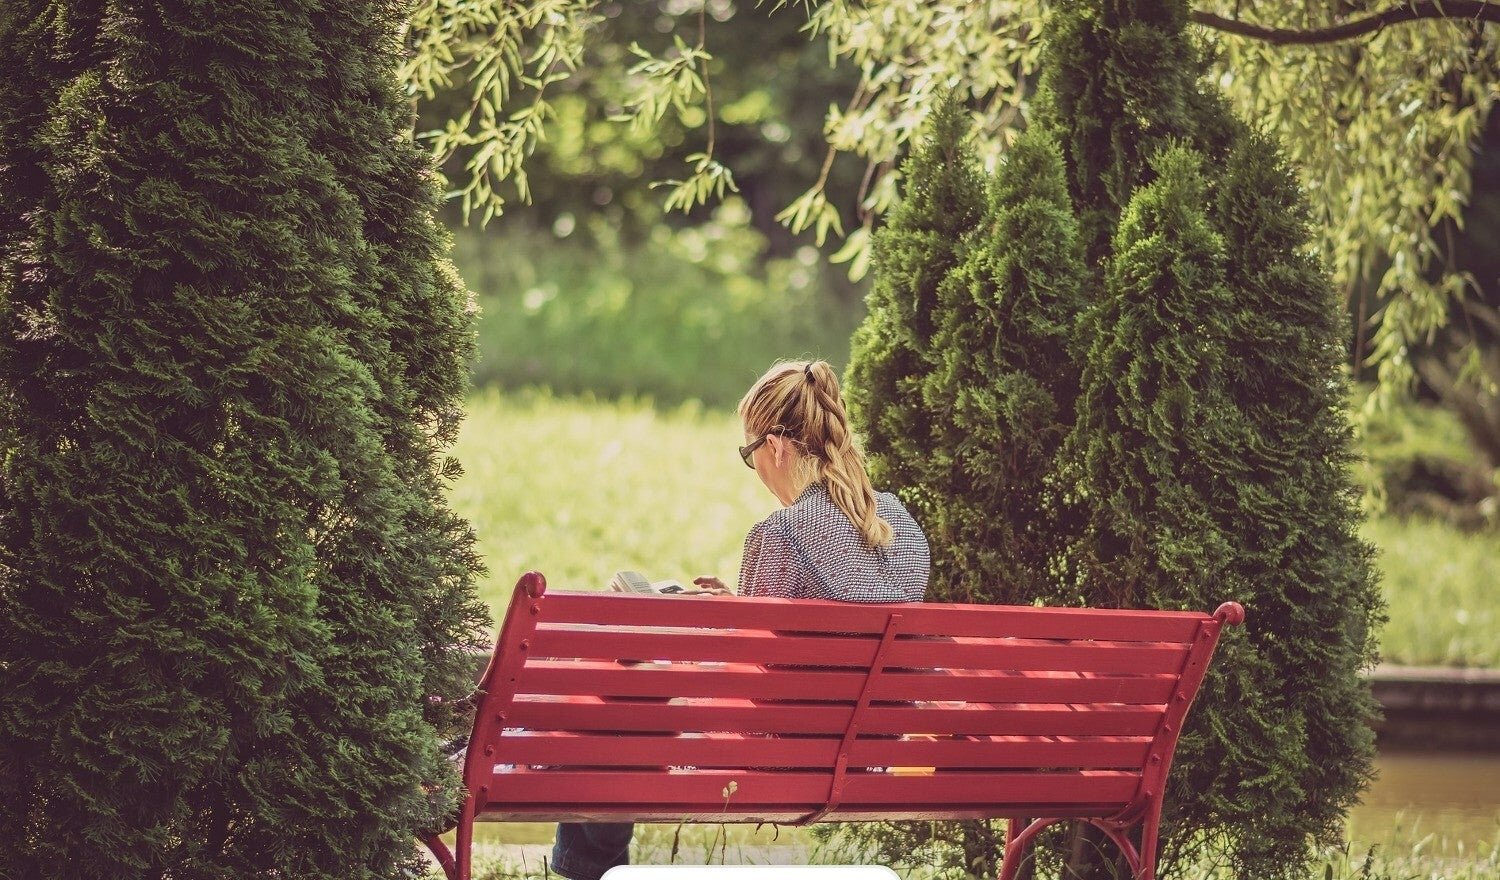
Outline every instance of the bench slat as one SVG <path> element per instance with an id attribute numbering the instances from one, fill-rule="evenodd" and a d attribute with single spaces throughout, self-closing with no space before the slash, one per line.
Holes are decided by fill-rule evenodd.
<path id="1" fill-rule="evenodd" d="M 589 805 L 694 805 L 690 811 L 702 817 L 729 807 L 811 808 L 822 804 L 829 791 L 830 773 L 759 771 L 723 771 L 694 769 L 670 771 L 541 771 L 519 770 L 494 775 L 489 782 L 490 802 L 513 808 L 563 806 L 584 810 Z M 990 804 L 1037 806 L 1057 804 L 1125 804 L 1135 795 L 1141 774 L 1124 771 L 1100 770 L 1065 773 L 1013 771 L 978 772 L 956 771 L 923 776 L 904 776 L 888 773 L 854 773 L 846 777 L 841 805 L 847 809 L 924 804 L 964 806 Z M 726 798 L 724 791 L 732 781 L 735 789 Z"/>
<path id="2" fill-rule="evenodd" d="M 935 603 L 876 605 L 799 600 L 737 598 L 732 601 L 703 597 L 658 597 L 549 590 L 546 600 L 548 621 L 625 626 L 749 627 L 771 629 L 820 630 L 830 632 L 881 634 L 893 609 L 903 614 L 902 632 L 953 636 L 1076 639 L 1099 638 L 1121 640 L 1188 642 L 1195 636 L 1198 625 L 1210 616 L 1194 612 L 1041 608 L 1005 606 L 986 607 Z"/>
<path id="3" fill-rule="evenodd" d="M 506 764 L 567 766 L 581 763 L 579 755 L 586 755 L 589 766 L 654 767 L 669 765 L 705 767 L 832 767 L 840 737 L 794 738 L 715 734 L 693 736 L 625 736 L 563 732 L 512 733 L 500 739 L 495 760 Z M 980 738 L 893 741 L 888 739 L 857 740 L 850 746 L 849 765 L 856 767 L 883 766 L 988 768 L 1139 768 L 1145 764 L 1150 741 L 1147 737 L 1074 739 Z"/>
<path id="4" fill-rule="evenodd" d="M 531 638 L 530 657 L 611 660 L 633 657 L 642 660 L 750 662 L 772 665 L 807 665 L 868 667 L 874 656 L 877 640 L 860 638 L 796 637 L 758 630 L 687 631 L 644 633 L 543 624 Z M 898 641 L 891 645 L 887 655 L 887 666 L 967 668 L 1108 673 L 1180 673 L 1188 652 L 1187 646 L 1167 643 L 1057 642 L 1011 639 L 962 639 L 949 642 L 931 641 Z"/>
<path id="5" fill-rule="evenodd" d="M 669 704 L 657 702 L 605 701 L 590 697 L 559 697 L 544 701 L 517 699 L 506 712 L 506 726 L 537 730 L 650 731 L 655 732 L 706 731 L 777 733 L 842 734 L 848 723 L 850 708 L 820 704 L 754 703 L 748 700 L 712 699 L 679 700 Z M 914 733 L 1039 736 L 1148 736 L 1155 733 L 1163 713 L 1160 709 L 1125 705 L 1062 707 L 1056 705 L 1000 704 L 971 703 L 961 708 L 896 706 L 870 706 L 866 711 L 859 731 L 872 734 L 901 734 Z"/>
<path id="6" fill-rule="evenodd" d="M 808 669 L 767 669 L 753 664 L 739 663 L 717 666 L 686 663 L 624 666 L 612 661 L 539 660 L 528 664 L 517 687 L 517 693 L 653 697 L 739 697 L 755 699 L 808 699 L 853 702 L 866 681 L 864 672 Z M 1164 704 L 1172 695 L 1178 677 L 1166 674 L 1105 676 L 1055 672 L 983 672 L 968 670 L 948 670 L 941 673 L 886 671 L 871 687 L 871 700 L 983 700 L 991 702 Z"/>

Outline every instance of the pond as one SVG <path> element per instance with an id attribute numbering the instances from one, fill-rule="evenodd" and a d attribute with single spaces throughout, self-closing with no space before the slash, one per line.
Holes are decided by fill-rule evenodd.
<path id="1" fill-rule="evenodd" d="M 1350 818 L 1350 835 L 1355 841 L 1418 840 L 1430 834 L 1453 845 L 1461 841 L 1470 852 L 1480 845 L 1500 843 L 1500 753 L 1387 751 L 1380 755 L 1377 766 L 1380 774 Z"/>

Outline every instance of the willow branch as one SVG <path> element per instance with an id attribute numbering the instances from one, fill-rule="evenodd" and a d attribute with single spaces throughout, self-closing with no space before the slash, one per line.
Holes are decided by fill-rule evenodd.
<path id="1" fill-rule="evenodd" d="M 1378 31 L 1388 26 L 1428 19 L 1490 23 L 1500 23 L 1500 4 L 1486 0 L 1422 0 L 1403 4 L 1363 18 L 1329 27 L 1306 30 L 1266 27 L 1201 11 L 1192 11 L 1189 16 L 1194 23 L 1221 31 L 1278 45 L 1307 45 L 1343 41 Z"/>
<path id="2" fill-rule="evenodd" d="M 705 155 L 711 160 L 714 156 L 716 141 L 715 115 L 708 58 L 704 55 L 700 60 L 700 68 L 705 93 L 707 125 L 707 145 Z M 708 0 L 704 0 L 700 6 L 698 22 L 698 52 L 703 53 L 706 48 L 706 10 Z"/>

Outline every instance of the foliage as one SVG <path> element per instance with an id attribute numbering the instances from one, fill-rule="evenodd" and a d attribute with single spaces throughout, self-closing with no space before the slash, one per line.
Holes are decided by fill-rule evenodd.
<path id="1" fill-rule="evenodd" d="M 475 382 L 509 388 L 544 386 L 563 393 L 591 392 L 607 396 L 647 396 L 667 405 L 694 398 L 715 406 L 732 406 L 761 372 L 776 358 L 808 353 L 842 364 L 857 317 L 854 310 L 826 292 L 841 283 L 808 246 L 785 258 L 765 258 L 766 239 L 747 225 L 747 209 L 737 199 L 720 204 L 707 222 L 675 232 L 657 226 L 645 242 L 631 243 L 597 217 L 579 229 L 562 222 L 549 232 L 513 222 L 504 231 L 463 230 L 458 234 L 454 260 L 477 294 L 481 310 Z"/>
<path id="2" fill-rule="evenodd" d="M 389 877 L 413 861 L 412 837 L 456 791 L 436 742 L 460 722 L 428 706 L 428 695 L 456 696 L 483 610 L 474 597 L 473 535 L 443 498 L 456 466 L 442 454 L 456 435 L 472 341 L 467 295 L 447 261 L 429 160 L 408 138 L 409 112 L 395 81 L 398 22 L 387 5 L 260 2 L 188 6 L 133 2 L 61 5 L 37 1 L 7 4 L 0 13 L 6 105 L 0 113 L 0 188 L 11 202 L 0 226 L 0 732 L 0 875 L 7 877 Z"/>
<path id="3" fill-rule="evenodd" d="M 1300 267 L 1270 225 L 1296 207 L 1276 198 L 1274 161 L 1254 167 L 1269 147 L 1247 137 L 1227 159 L 1219 205 L 1237 207 L 1211 219 L 1203 213 L 1199 159 L 1185 150 L 1165 153 L 1157 167 L 1161 178 L 1136 193 L 1116 235 L 1107 301 L 1091 334 L 1095 341 L 1085 373 L 1085 399 L 1071 443 L 1083 462 L 1080 489 L 1096 514 L 1094 530 L 1078 563 L 1085 595 L 1158 606 L 1206 607 L 1224 595 L 1239 598 L 1259 623 L 1225 644 L 1183 739 L 1169 797 L 1166 852 L 1175 861 L 1206 838 L 1223 841 L 1240 876 L 1300 875 L 1308 833 L 1328 841 L 1368 778 L 1373 741 L 1364 723 L 1373 710 L 1359 671 L 1371 662 L 1379 604 L 1364 545 L 1352 534 L 1357 515 L 1347 479 L 1349 431 L 1328 398 L 1338 390 L 1330 297 L 1320 329 L 1315 318 L 1303 330 L 1279 311 L 1319 288 L 1316 265 Z M 1230 368 L 1259 345 L 1261 359 L 1280 358 L 1281 369 Z M 1235 267 L 1263 266 L 1262 278 L 1235 277 Z"/>
<path id="4" fill-rule="evenodd" d="M 1349 393 L 1343 370 L 1338 300 L 1321 261 L 1308 245 L 1312 236 L 1305 197 L 1276 145 L 1257 132 L 1237 137 L 1227 156 L 1209 217 L 1225 233 L 1228 285 L 1237 293 L 1227 316 L 1234 332 L 1229 341 L 1228 387 L 1246 421 L 1233 460 L 1248 466 L 1219 522 L 1246 544 L 1235 555 L 1236 581 L 1255 584 L 1245 592 L 1278 627 L 1260 637 L 1247 636 L 1248 645 L 1276 669 L 1272 679 L 1258 681 L 1266 696 L 1259 718 L 1281 713 L 1276 723 L 1306 725 L 1300 739 L 1306 763 L 1285 760 L 1294 746 L 1279 734 L 1269 737 L 1281 753 L 1265 758 L 1267 766 L 1292 769 L 1284 792 L 1320 843 L 1335 840 L 1344 816 L 1369 781 L 1373 742 L 1360 723 L 1374 714 L 1370 696 L 1359 675 L 1378 657 L 1378 631 L 1386 619 L 1371 547 L 1357 536 L 1362 517 L 1350 468 L 1356 457 L 1350 425 L 1342 410 Z M 1295 820 L 1278 819 L 1260 828 L 1301 844 Z M 1221 694 L 1226 718 L 1240 718 L 1241 709 Z M 1239 790 L 1241 798 L 1264 792 L 1258 780 Z M 1224 735 L 1239 744 L 1237 732 Z"/>
<path id="5" fill-rule="evenodd" d="M 1085 356 L 1078 421 L 1068 441 L 1069 490 L 1078 492 L 1092 513 L 1091 532 L 1070 551 L 1070 574 L 1089 592 L 1113 607 L 1175 604 L 1202 590 L 1215 592 L 1186 607 L 1205 607 L 1219 596 L 1243 596 L 1244 584 L 1223 582 L 1236 544 L 1250 536 L 1216 523 L 1212 507 L 1244 473 L 1238 439 L 1240 416 L 1223 382 L 1228 368 L 1229 314 L 1233 294 L 1225 279 L 1225 242 L 1204 213 L 1205 185 L 1198 153 L 1176 146 L 1159 155 L 1153 166 L 1160 177 L 1131 197 L 1111 246 L 1105 296 L 1088 318 L 1083 333 L 1092 342 Z"/>
<path id="6" fill-rule="evenodd" d="M 830 101 L 845 99 L 858 73 L 829 67 L 825 51 L 802 34 L 796 16 L 774 15 L 729 3 L 600 3 L 586 31 L 576 34 L 580 62 L 567 76 L 533 97 L 545 105 L 544 140 L 531 140 L 513 159 L 528 171 L 524 179 L 490 176 L 501 198 L 529 205 L 523 213 L 545 224 L 564 214 L 604 216 L 631 239 L 659 224 L 678 226 L 706 216 L 697 197 L 687 207 L 693 217 L 664 216 L 665 202 L 677 194 L 696 195 L 722 181 L 725 194 L 738 189 L 751 209 L 753 224 L 772 239 L 772 252 L 783 257 L 799 243 L 774 217 L 820 177 L 832 211 L 818 214 L 842 227 L 855 220 L 851 209 L 861 178 L 851 163 L 821 170 L 816 161 L 826 151 L 820 127 Z M 454 119 L 476 107 L 473 87 L 481 86 L 472 63 L 452 71 L 450 83 L 431 82 L 421 102 L 421 125 L 460 191 L 474 182 L 463 163 L 477 154 L 460 133 L 449 135 Z M 486 44 L 475 42 L 469 48 L 483 53 Z M 545 40 L 557 35 L 534 33 Z"/>
<path id="7" fill-rule="evenodd" d="M 1329 841 L 1370 775 L 1372 700 L 1359 672 L 1372 663 L 1381 605 L 1351 477 L 1352 433 L 1345 415 L 1338 304 L 1313 251 L 1303 197 L 1273 142 L 1236 121 L 1221 96 L 1202 85 L 1200 52 L 1186 36 L 1186 4 L 1097 0 L 1070 4 L 1054 14 L 1039 102 L 1064 158 L 1050 175 L 1031 153 L 1052 141 L 1046 129 L 1012 149 L 982 228 L 998 230 L 999 253 L 970 239 L 960 270 L 941 248 L 913 252 L 896 279 L 920 278 L 940 295 L 937 314 L 899 317 L 906 327 L 877 330 L 874 337 L 927 339 L 926 326 L 943 326 L 942 344 L 910 347 L 899 384 L 863 392 L 885 402 L 873 415 L 903 429 L 903 444 L 881 451 L 935 528 L 935 582 L 1004 583 L 1003 597 L 1126 607 L 1209 608 L 1232 596 L 1260 623 L 1227 639 L 1180 746 L 1164 820 L 1163 872 L 1178 870 L 1205 844 L 1246 877 L 1298 876 L 1307 861 L 1310 839 Z M 1002 837 L 992 829 L 971 826 L 938 834 L 959 841 L 967 871 L 984 871 Z M 1077 838 L 1057 848 L 1069 871 L 1096 874 L 1105 868 Z M 908 829 L 867 835 L 891 855 L 921 844 Z M 850 386 L 896 357 L 857 349 Z M 1103 291 L 1077 326 L 1072 316 L 1087 303 L 1077 290 Z M 1048 221 L 1042 229 L 1015 223 L 1028 213 Z M 1011 297 L 1024 297 L 1025 307 L 1004 311 Z M 877 261 L 876 292 L 887 283 Z M 923 175 L 919 150 L 910 175 Z M 931 196 L 917 192 L 923 215 Z"/>
<path id="8" fill-rule="evenodd" d="M 1080 14 L 1076 2 L 1054 16 L 1049 37 L 1048 67 L 1038 109 L 1059 131 L 1069 163 L 1069 185 L 1075 194 L 1087 250 L 1092 260 L 1100 260 L 1111 248 L 1110 240 L 1136 187 L 1154 177 L 1148 160 L 1176 142 L 1197 141 L 1218 152 L 1236 132 L 1216 93 L 1203 87 L 1204 60 L 1196 45 L 1182 34 L 1187 12 L 1180 4 L 1108 3 L 1098 15 Z M 1097 66 L 1104 65 L 1117 75 L 1100 77 Z M 1072 51 L 1056 51 L 1056 46 L 1068 46 Z"/>
<path id="9" fill-rule="evenodd" d="M 877 486 L 905 489 L 904 497 L 920 517 L 929 512 L 935 500 L 916 489 L 921 485 L 920 462 L 937 421 L 925 408 L 911 405 L 922 393 L 921 382 L 926 363 L 936 356 L 934 320 L 941 300 L 950 297 L 940 290 L 951 270 L 960 263 L 962 243 L 981 221 L 985 203 L 984 184 L 972 155 L 961 143 L 966 133 L 961 105 L 951 101 L 937 114 L 930 139 L 921 145 L 906 166 L 908 191 L 874 244 L 875 281 L 867 299 L 868 315 L 854 335 L 844 391 L 853 422 L 862 437 L 872 479 Z"/>
<path id="10" fill-rule="evenodd" d="M 1491 114 L 1473 170 L 1473 196 L 1462 217 L 1439 224 L 1444 269 L 1461 275 L 1472 287 L 1461 300 L 1450 302 L 1448 322 L 1413 358 L 1413 365 L 1432 397 L 1456 416 L 1468 435 L 1469 448 L 1450 459 L 1468 488 L 1451 493 L 1444 501 L 1452 505 L 1449 518 L 1500 524 L 1500 114 Z M 1390 408 L 1390 401 L 1378 396 L 1375 402 Z"/>
<path id="11" fill-rule="evenodd" d="M 1423 401 L 1383 401 L 1371 407 L 1367 394 L 1362 394 L 1361 436 L 1364 454 L 1356 470 L 1366 493 L 1366 506 L 1372 510 L 1400 516 L 1419 516 L 1468 530 L 1491 529 L 1500 524 L 1500 486 L 1493 468 L 1472 462 L 1472 435 L 1451 409 Z"/>
<path id="12" fill-rule="evenodd" d="M 1053 463 L 1077 394 L 1077 370 L 1068 357 L 1074 345 L 1076 316 L 1084 310 L 1086 270 L 1059 149 L 1050 131 L 1038 127 L 1023 135 L 1009 152 L 989 190 L 984 218 L 960 240 L 956 261 L 916 262 L 926 255 L 916 250 L 900 268 L 937 289 L 936 302 L 916 300 L 914 312 L 895 306 L 913 300 L 898 290 L 887 305 L 873 302 L 862 338 L 890 340 L 908 335 L 928 342 L 914 346 L 903 383 L 875 394 L 869 380 L 889 371 L 896 358 L 882 348 L 866 347 L 850 367 L 850 396 L 871 401 L 857 411 L 867 436 L 877 437 L 900 424 L 902 433 L 883 449 L 872 442 L 871 465 L 899 476 L 891 480 L 920 510 L 933 552 L 932 598 L 945 601 L 1027 603 L 1056 594 L 1051 566 L 1067 535 L 1077 530 L 1052 490 Z M 917 151 L 902 171 L 912 185 L 973 161 L 950 142 L 964 134 L 961 125 L 935 129 L 936 147 Z M 904 201 L 876 238 L 877 253 L 900 246 L 907 207 Z M 876 293 L 890 288 L 887 263 L 877 262 Z"/>
<path id="13" fill-rule="evenodd" d="M 1321 250 L 1345 296 L 1361 280 L 1373 281 L 1375 296 L 1386 304 L 1374 320 L 1370 351 L 1384 389 L 1401 388 L 1415 380 L 1412 357 L 1449 318 L 1448 305 L 1473 283 L 1457 267 L 1444 264 L 1444 247 L 1435 236 L 1446 221 L 1462 224 L 1461 214 L 1471 195 L 1473 154 L 1500 88 L 1500 40 L 1494 27 L 1459 19 L 1383 29 L 1366 40 L 1304 46 L 1281 46 L 1230 37 L 1219 43 L 1218 81 L 1243 118 L 1258 120 L 1279 136 L 1306 189 Z M 1339 17 L 1332 7 L 1260 0 L 1236 5 L 1241 17 L 1270 26 L 1305 28 L 1331 23 Z"/>
<path id="14" fill-rule="evenodd" d="M 1491 17 L 1444 17 L 1443 3 L 1425 10 L 1430 19 L 1371 29 L 1345 39 L 1315 36 L 1319 28 L 1369 18 L 1367 4 L 1202 0 L 1191 15 L 1215 50 L 1207 59 L 1209 77 L 1223 89 L 1242 118 L 1260 120 L 1283 142 L 1307 189 L 1319 245 L 1345 296 L 1360 279 L 1378 273 L 1372 356 L 1385 390 L 1404 390 L 1414 378 L 1412 354 L 1450 320 L 1449 304 L 1471 284 L 1459 269 L 1445 263 L 1432 230 L 1444 220 L 1458 222 L 1471 190 L 1471 153 L 1499 90 L 1498 38 Z M 782 216 L 798 229 L 831 223 L 840 205 L 827 197 L 828 172 L 839 154 L 854 153 L 869 169 L 858 196 L 860 220 L 842 254 L 850 259 L 868 245 L 875 218 L 891 203 L 896 180 L 891 170 L 947 90 L 959 89 L 972 107 L 977 151 L 991 169 L 1027 119 L 1039 64 L 1042 23 L 1049 4 L 956 0 L 804 0 L 770 4 L 776 18 L 805 14 L 807 35 L 826 44 L 828 59 L 859 73 L 846 102 L 835 98 L 821 122 L 829 151 L 821 173 Z M 472 86 L 473 102 L 433 143 L 440 155 L 463 143 L 474 151 L 464 192 L 473 192 L 473 181 L 515 174 L 533 149 L 558 89 L 572 77 L 587 46 L 609 58 L 604 47 L 619 39 L 602 23 L 618 4 L 577 0 L 536 0 L 523 4 L 426 0 L 414 12 L 410 41 L 416 51 L 407 73 L 419 94 L 460 79 Z M 715 118 L 698 104 L 707 95 L 689 79 L 671 89 L 684 118 Z M 689 46 L 713 82 L 713 65 L 699 56 L 743 45 L 727 37 Z M 701 7 L 656 3 L 664 16 L 679 8 L 731 18 L 732 4 L 706 1 Z M 1235 22 L 1282 28 L 1287 34 L 1249 36 Z M 663 65 L 685 53 L 678 48 L 646 53 Z M 732 64 L 721 74 L 731 83 L 740 67 Z M 1307 45 L 1288 45 L 1298 36 L 1314 35 Z"/>

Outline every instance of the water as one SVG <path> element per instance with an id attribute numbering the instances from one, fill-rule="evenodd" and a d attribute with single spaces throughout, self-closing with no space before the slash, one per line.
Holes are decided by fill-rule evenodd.
<path id="1" fill-rule="evenodd" d="M 1377 760 L 1378 778 L 1350 816 L 1349 833 L 1354 841 L 1418 840 L 1429 835 L 1452 846 L 1462 842 L 1466 850 L 1473 851 L 1480 846 L 1500 844 L 1500 753 L 1447 752 L 1429 753 L 1407 752 L 1383 752 Z"/>

